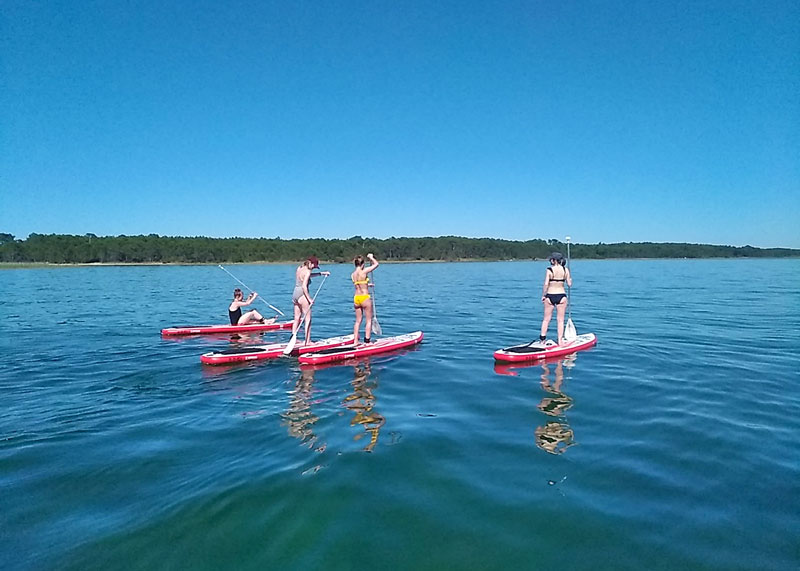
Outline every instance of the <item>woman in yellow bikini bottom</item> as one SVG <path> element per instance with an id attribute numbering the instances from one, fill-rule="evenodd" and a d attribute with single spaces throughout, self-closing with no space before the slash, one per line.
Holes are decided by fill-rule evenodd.
<path id="1" fill-rule="evenodd" d="M 355 294 L 353 300 L 354 298 L 354 305 L 357 306 L 362 306 L 365 301 L 369 300 L 371 296 L 368 294 Z M 355 282 L 358 283 L 367 283 L 365 282 Z"/>

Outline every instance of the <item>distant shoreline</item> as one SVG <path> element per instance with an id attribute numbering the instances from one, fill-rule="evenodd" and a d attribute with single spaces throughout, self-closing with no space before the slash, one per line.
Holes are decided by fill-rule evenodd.
<path id="1" fill-rule="evenodd" d="M 194 262 L 102 262 L 78 263 L 24 262 L 0 262 L 0 270 L 25 269 L 108 267 L 189 267 L 216 266 L 221 265 L 216 263 Z M 777 259 L 800 259 L 800 254 L 799 256 L 758 256 L 748 257 L 742 256 L 676 257 L 641 257 L 637 258 L 621 257 L 597 258 L 573 258 L 573 261 L 585 262 L 620 261 L 684 260 L 712 261 L 717 260 L 754 260 Z M 514 262 L 544 262 L 547 258 L 530 258 L 528 259 L 470 259 L 448 260 L 380 260 L 381 264 L 423 263 L 427 264 L 444 263 Z M 282 266 L 300 264 L 299 260 L 287 261 L 222 262 L 222 265 L 229 266 L 259 265 L 268 266 Z M 350 262 L 320 260 L 320 266 L 328 265 L 349 264 Z"/>
<path id="2" fill-rule="evenodd" d="M 452 236 L 383 239 L 355 236 L 345 239 L 218 238 L 161 236 L 157 235 L 117 236 L 32 234 L 22 241 L 8 233 L 0 233 L 0 263 L 97 266 L 160 265 L 213 265 L 238 260 L 242 263 L 265 264 L 287 264 L 298 263 L 312 255 L 329 262 L 350 263 L 355 256 L 373 253 L 383 262 L 406 262 L 429 263 L 528 260 L 546 259 L 554 252 L 569 254 L 576 259 L 673 259 L 750 258 L 771 258 L 800 257 L 800 249 L 681 243 L 630 242 L 589 244 L 538 239 L 520 241 L 491 238 L 468 238 Z"/>

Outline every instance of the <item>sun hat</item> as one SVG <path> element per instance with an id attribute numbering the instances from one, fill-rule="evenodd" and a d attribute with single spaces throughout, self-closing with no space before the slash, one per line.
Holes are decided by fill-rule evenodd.
<path id="1" fill-rule="evenodd" d="M 553 260 L 560 261 L 564 259 L 564 257 L 561 253 L 557 252 L 553 252 L 549 257 L 550 260 Z"/>
<path id="2" fill-rule="evenodd" d="M 319 268 L 319 261 L 317 257 L 312 255 L 306 260 L 311 263 L 312 267 L 312 269 L 315 268 Z"/>

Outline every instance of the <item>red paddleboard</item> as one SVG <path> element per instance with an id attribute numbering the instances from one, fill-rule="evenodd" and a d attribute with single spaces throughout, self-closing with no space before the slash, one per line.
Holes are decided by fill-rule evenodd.
<path id="1" fill-rule="evenodd" d="M 369 344 L 363 343 L 356 346 L 349 345 L 300 355 L 299 360 L 300 364 L 319 364 L 346 360 L 388 352 L 415 345 L 421 342 L 423 338 L 423 331 L 417 331 L 412 333 L 390 337 L 386 337 Z"/>
<path id="2" fill-rule="evenodd" d="M 572 343 L 564 345 L 555 345 L 544 347 L 531 347 L 530 343 L 506 348 L 495 351 L 494 356 L 495 360 L 503 362 L 519 362 L 546 359 L 566 355 L 592 347 L 598 342 L 594 333 L 579 334 Z"/>
<path id="3" fill-rule="evenodd" d="M 223 325 L 187 326 L 170 327 L 161 330 L 162 335 L 167 336 L 232 333 L 243 332 L 251 332 L 268 331 L 286 329 L 291 329 L 292 321 L 282 322 L 267 323 L 263 324 L 259 323 L 243 325 Z"/>
<path id="4" fill-rule="evenodd" d="M 289 342 L 257 346 L 253 345 L 206 353 L 199 357 L 202 363 L 210 365 L 219 365 L 259 360 L 280 358 Z M 349 335 L 319 340 L 308 345 L 296 345 L 291 355 L 297 355 L 336 347 L 348 344 L 352 346 L 353 334 Z"/>

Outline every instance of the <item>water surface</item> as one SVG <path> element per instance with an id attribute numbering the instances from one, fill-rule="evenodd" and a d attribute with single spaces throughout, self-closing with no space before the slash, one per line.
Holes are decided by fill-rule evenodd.
<path id="1" fill-rule="evenodd" d="M 564 359 L 526 367 L 494 367 L 492 351 L 537 336 L 543 263 L 383 264 L 376 273 L 378 314 L 385 335 L 424 329 L 426 339 L 418 349 L 335 367 L 302 370 L 294 359 L 219 368 L 200 365 L 200 353 L 235 345 L 288 339 L 288 333 L 161 339 L 160 327 L 224 322 L 234 281 L 216 267 L 91 267 L 0 271 L 0 393 L 3 397 L 0 431 L 0 561 L 4 569 L 309 568 L 351 569 L 363 565 L 403 569 L 612 568 L 796 569 L 800 564 L 800 385 L 797 334 L 800 329 L 800 260 L 735 260 L 579 261 L 574 262 L 573 317 L 579 332 L 595 331 L 600 341 L 595 348 Z M 334 266 L 315 307 L 314 338 L 345 334 L 352 328 L 350 267 Z M 288 313 L 293 279 L 292 266 L 232 266 L 228 269 Z"/>

